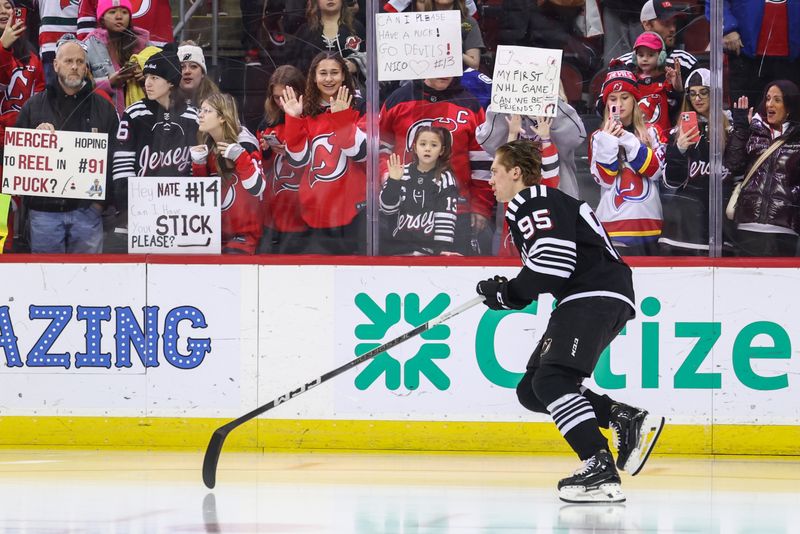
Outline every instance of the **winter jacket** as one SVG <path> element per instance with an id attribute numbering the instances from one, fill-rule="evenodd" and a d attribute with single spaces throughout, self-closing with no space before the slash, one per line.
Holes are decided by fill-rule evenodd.
<path id="1" fill-rule="evenodd" d="M 221 220 L 222 254 L 255 254 L 263 230 L 261 202 L 264 184 L 260 161 L 260 150 L 252 133 L 243 127 L 237 142 L 244 150 L 236 157 L 230 179 L 221 178 Z M 219 176 L 219 156 L 213 152 L 204 158 L 192 159 L 192 176 Z"/>
<path id="2" fill-rule="evenodd" d="M 700 131 L 700 140 L 687 148 L 686 152 L 681 152 L 676 143 L 677 128 L 671 132 L 671 140 L 666 149 L 662 194 L 663 218 L 662 232 L 659 242 L 673 247 L 694 250 L 708 250 L 708 245 L 710 178 L 710 147 L 708 122 L 704 117 L 698 116 L 698 124 Z M 723 198 L 730 197 L 730 181 L 725 179 L 729 175 L 728 170 L 723 168 Z"/>
<path id="3" fill-rule="evenodd" d="M 800 125 L 792 122 L 781 136 L 787 138 L 786 142 L 763 162 L 740 192 L 735 214 L 735 221 L 738 225 L 753 223 L 780 226 L 800 234 Z M 749 130 L 735 126 L 725 150 L 724 162 L 733 175 L 745 175 L 756 160 L 774 141 L 770 127 L 757 113 L 752 119 Z"/>
<path id="4" fill-rule="evenodd" d="M 582 120 L 574 108 L 559 99 L 557 113 L 551 126 L 550 137 L 557 150 L 557 154 L 559 165 L 555 171 L 560 178 L 557 188 L 578 200 L 579 192 L 575 159 L 575 150 L 586 140 L 586 132 Z M 507 114 L 493 112 L 490 106 L 486 114 L 486 120 L 478 129 L 476 133 L 477 141 L 492 158 L 498 147 L 506 143 L 508 135 L 508 124 L 506 120 Z M 532 138 L 530 133 L 534 121 L 532 117 L 523 116 L 521 138 Z M 545 185 L 549 185 L 546 180 L 552 177 L 543 170 Z"/>
<path id="5" fill-rule="evenodd" d="M 291 58 L 290 63 L 295 66 L 307 76 L 309 68 L 314 57 L 321 52 L 327 52 L 340 53 L 344 59 L 351 59 L 360 67 L 358 57 L 365 59 L 366 49 L 365 35 L 366 31 L 359 21 L 353 21 L 353 27 L 354 31 L 350 31 L 346 26 L 339 25 L 339 32 L 336 39 L 330 41 L 323 36 L 321 28 L 313 29 L 306 24 L 302 25 L 291 40 L 289 53 L 287 53 L 287 58 Z M 366 74 L 365 70 L 362 74 L 362 79 Z M 361 62 L 365 68 L 366 63 Z"/>
<path id="6" fill-rule="evenodd" d="M 94 28 L 84 40 L 87 47 L 87 63 L 92 73 L 96 87 L 104 91 L 113 97 L 118 114 L 124 113 L 125 105 L 124 88 L 113 88 L 109 82 L 109 76 L 118 71 L 123 65 L 116 63 L 112 60 L 108 49 L 109 39 L 109 32 L 103 28 Z M 146 48 L 149 42 L 149 31 L 134 27 L 133 30 L 137 37 L 135 45 L 131 51 L 132 55 Z"/>
<path id="7" fill-rule="evenodd" d="M 108 161 L 111 162 L 111 149 L 113 137 L 118 128 L 118 116 L 112 104 L 94 92 L 92 85 L 88 82 L 74 95 L 67 95 L 57 81 L 56 84 L 47 86 L 46 90 L 31 97 L 20 112 L 15 127 L 34 129 L 43 123 L 52 123 L 55 130 L 108 133 Z M 26 201 L 28 208 L 41 211 L 64 212 L 84 207 L 97 201 L 91 200 L 30 196 Z M 106 192 L 111 191 L 111 172 L 109 163 L 106 180 Z M 105 201 L 109 200 L 108 194 Z"/>
<path id="8" fill-rule="evenodd" d="M 739 33 L 743 46 L 741 53 L 751 58 L 755 57 L 764 14 L 765 4 L 764 0 L 723 0 L 723 35 L 735 31 Z M 793 0 L 787 0 L 788 16 L 789 58 L 793 60 L 800 55 L 800 2 Z M 706 16 L 710 21 L 710 2 L 706 2 L 705 12 Z"/>

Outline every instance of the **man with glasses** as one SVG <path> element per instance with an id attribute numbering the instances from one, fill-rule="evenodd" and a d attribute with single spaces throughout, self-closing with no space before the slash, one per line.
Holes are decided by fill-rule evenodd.
<path id="1" fill-rule="evenodd" d="M 117 131 L 118 119 L 115 108 L 109 101 L 95 93 L 93 85 L 87 78 L 86 47 L 70 33 L 59 39 L 53 64 L 57 80 L 47 85 L 46 90 L 31 97 L 22 109 L 16 123 L 17 128 L 103 133 L 111 133 Z M 105 201 L 33 196 L 25 198 L 29 219 L 31 253 L 101 253 L 103 246 L 103 224 L 101 215 L 108 200 L 108 193 Z M 106 193 L 111 183 L 110 168 L 107 164 Z"/>

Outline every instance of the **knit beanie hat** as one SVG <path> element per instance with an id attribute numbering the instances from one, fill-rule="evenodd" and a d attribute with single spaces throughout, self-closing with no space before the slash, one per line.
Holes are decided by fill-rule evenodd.
<path id="1" fill-rule="evenodd" d="M 632 94 L 637 101 L 640 99 L 638 84 L 636 77 L 630 70 L 610 70 L 607 74 L 602 86 L 602 98 L 605 103 L 610 93 L 623 91 Z"/>
<path id="2" fill-rule="evenodd" d="M 188 61 L 196 63 L 200 65 L 204 74 L 208 73 L 202 48 L 195 45 L 183 45 L 178 47 L 178 57 L 181 63 Z"/>
<path id="3" fill-rule="evenodd" d="M 163 78 L 173 85 L 179 85 L 181 78 L 181 67 L 174 43 L 168 43 L 161 51 L 151 56 L 144 65 L 143 72 L 144 75 L 151 74 Z"/>
<path id="4" fill-rule="evenodd" d="M 132 4 L 130 0 L 98 0 L 96 12 L 98 25 L 106 12 L 112 9 L 120 7 L 127 9 L 129 13 L 133 13 Z"/>

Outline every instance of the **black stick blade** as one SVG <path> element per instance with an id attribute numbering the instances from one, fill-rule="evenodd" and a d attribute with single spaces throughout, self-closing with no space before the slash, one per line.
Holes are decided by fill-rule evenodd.
<path id="1" fill-rule="evenodd" d="M 224 441 L 227 435 L 223 428 L 219 428 L 213 433 L 207 447 L 203 463 L 202 471 L 203 481 L 207 488 L 212 489 L 215 487 L 217 466 Z"/>

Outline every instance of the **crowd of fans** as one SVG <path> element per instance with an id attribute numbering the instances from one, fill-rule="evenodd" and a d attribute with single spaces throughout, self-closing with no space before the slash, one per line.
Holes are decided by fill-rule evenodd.
<path id="1" fill-rule="evenodd" d="M 460 10 L 464 76 L 380 83 L 380 150 L 376 177 L 368 177 L 365 102 L 368 63 L 363 4 L 341 0 L 241 1 L 246 65 L 269 65 L 263 119 L 257 128 L 246 128 L 234 97 L 220 92 L 208 72 L 203 49 L 192 41 L 173 43 L 169 3 L 157 0 L 135 11 L 131 0 L 82 0 L 77 4 L 39 0 L 26 5 L 0 0 L 0 132 L 9 127 L 108 133 L 110 142 L 105 201 L 0 195 L 0 216 L 8 220 L 3 251 L 43 253 L 125 253 L 127 249 L 127 187 L 140 176 L 221 176 L 222 253 L 236 254 L 365 254 L 367 247 L 367 202 L 378 202 L 380 253 L 396 255 L 514 255 L 489 184 L 491 162 L 498 146 L 521 137 L 538 143 L 545 183 L 591 204 L 616 248 L 625 255 L 709 255 L 709 201 L 712 190 L 722 190 L 727 216 L 721 221 L 726 256 L 797 256 L 800 225 L 800 4 L 783 0 L 724 0 L 725 100 L 722 122 L 711 124 L 711 73 L 707 65 L 709 50 L 685 50 L 684 29 L 708 33 L 709 2 L 676 3 L 669 0 L 503 0 L 490 5 L 461 0 L 389 0 L 383 11 Z M 564 76 L 555 118 L 500 114 L 491 108 L 491 52 L 499 43 L 564 49 L 564 71 L 577 72 L 579 81 Z M 724 148 L 722 176 L 710 172 L 713 136 L 721 136 Z M 380 195 L 368 195 L 373 178 L 380 183 Z"/>

